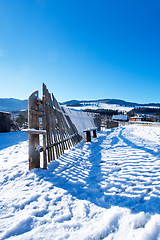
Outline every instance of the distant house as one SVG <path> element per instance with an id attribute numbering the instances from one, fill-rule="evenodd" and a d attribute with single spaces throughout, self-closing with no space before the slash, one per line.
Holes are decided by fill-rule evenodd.
<path id="1" fill-rule="evenodd" d="M 131 117 L 130 120 L 133 121 L 152 121 L 150 117 L 144 114 L 139 114 L 139 115 Z"/>
<path id="2" fill-rule="evenodd" d="M 142 117 L 136 116 L 134 116 L 129 119 L 132 121 L 142 121 Z"/>
<path id="3" fill-rule="evenodd" d="M 10 130 L 11 115 L 11 113 L 5 112 L 0 112 L 0 132 L 9 132 Z"/>
<path id="4" fill-rule="evenodd" d="M 112 120 L 119 121 L 128 121 L 128 116 L 126 115 L 113 115 Z"/>

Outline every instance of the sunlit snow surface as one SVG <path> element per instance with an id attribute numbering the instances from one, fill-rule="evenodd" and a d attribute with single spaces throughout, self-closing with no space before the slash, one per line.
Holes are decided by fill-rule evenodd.
<path id="1" fill-rule="evenodd" d="M 98 133 L 98 139 L 92 139 L 92 143 L 87 143 L 83 141 L 70 151 L 67 152 L 58 160 L 49 164 L 47 170 L 39 169 L 28 171 L 28 145 L 26 133 L 12 133 L 0 134 L 0 141 L 2 145 L 0 153 L 0 231 L 0 239 L 45 239 L 49 240 L 56 239 L 82 239 L 147 240 L 160 239 L 160 127 L 136 126 L 127 126 Z"/>
<path id="2" fill-rule="evenodd" d="M 84 110 L 88 109 L 95 110 L 101 109 L 116 110 L 124 112 L 128 112 L 132 110 L 133 109 L 135 108 L 132 106 L 128 107 L 130 106 L 121 106 L 117 104 L 113 104 L 101 103 L 89 103 L 87 104 L 83 104 L 80 106 L 66 106 L 67 108 L 71 108 L 77 110 Z"/>

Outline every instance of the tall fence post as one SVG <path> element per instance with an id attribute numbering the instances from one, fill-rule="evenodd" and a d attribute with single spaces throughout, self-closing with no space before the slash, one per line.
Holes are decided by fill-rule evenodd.
<path id="1" fill-rule="evenodd" d="M 28 134 L 29 142 L 29 170 L 35 168 L 40 168 L 40 152 L 36 149 L 39 144 L 39 136 L 38 134 L 30 133 Z M 39 113 L 39 105 L 37 102 L 38 95 L 38 91 L 34 91 L 30 96 L 28 100 L 28 113 L 29 129 L 34 129 L 39 130 L 39 116 L 33 111 L 38 111 Z"/>

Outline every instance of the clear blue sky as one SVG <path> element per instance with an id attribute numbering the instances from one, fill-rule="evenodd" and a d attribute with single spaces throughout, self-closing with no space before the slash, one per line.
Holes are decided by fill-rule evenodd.
<path id="1" fill-rule="evenodd" d="M 115 98 L 142 103 L 153 102 L 160 102 L 160 0 L 63 0 L 0 0 L 0 98 L 7 97 L 12 97 L 22 99 L 27 99 L 30 93 L 35 90 L 42 88 L 42 82 L 46 83 L 50 91 L 54 93 L 58 101 L 62 101 L 74 99 L 92 99 Z"/>

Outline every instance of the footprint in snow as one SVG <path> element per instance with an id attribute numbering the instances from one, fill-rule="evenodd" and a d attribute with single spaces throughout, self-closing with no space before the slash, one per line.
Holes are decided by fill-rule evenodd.
<path id="1" fill-rule="evenodd" d="M 117 167 L 113 167 L 110 171 L 110 173 L 112 173 L 116 171 L 120 171 L 122 169 L 120 167 L 116 166 Z"/>
<path id="2" fill-rule="evenodd" d="M 149 154 L 143 154 L 142 157 L 149 158 Z"/>

